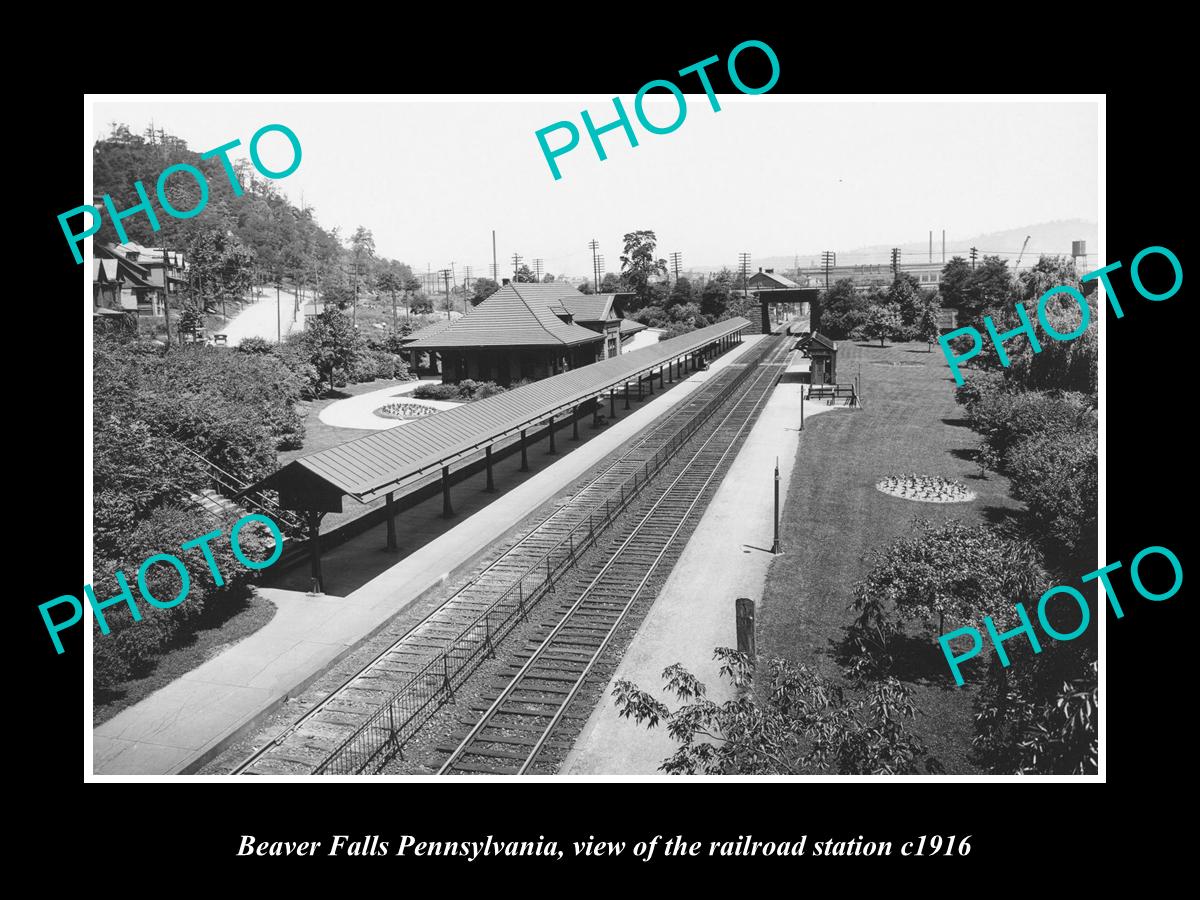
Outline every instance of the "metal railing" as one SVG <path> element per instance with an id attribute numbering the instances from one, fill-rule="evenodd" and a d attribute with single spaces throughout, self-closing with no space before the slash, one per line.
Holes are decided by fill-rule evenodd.
<path id="1" fill-rule="evenodd" d="M 292 512 L 284 508 L 264 490 L 250 491 L 245 490 L 251 485 L 248 481 L 230 473 L 191 448 L 172 438 L 168 438 L 169 442 L 198 461 L 210 478 L 217 493 L 245 507 L 250 511 L 266 515 L 279 525 L 286 537 L 302 537 L 305 530 L 303 521 Z"/>
<path id="2" fill-rule="evenodd" d="M 565 537 L 548 550 L 437 655 L 430 660 L 401 687 L 391 694 L 375 713 L 313 769 L 313 774 L 359 774 L 374 763 L 383 764 L 401 749 L 443 704 L 454 701 L 454 694 L 487 657 L 495 656 L 495 645 L 504 639 L 553 588 L 556 580 L 577 561 L 579 555 L 593 545 L 681 447 L 708 421 L 755 368 L 750 364 L 736 373 L 673 437 L 605 499 L 603 515 L 592 515 L 569 530 Z M 770 345 L 762 350 L 763 357 L 771 350 Z"/>

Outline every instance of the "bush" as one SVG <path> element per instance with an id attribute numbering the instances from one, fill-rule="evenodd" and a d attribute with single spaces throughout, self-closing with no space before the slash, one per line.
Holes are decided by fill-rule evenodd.
<path id="1" fill-rule="evenodd" d="M 103 612 L 111 633 L 102 635 L 97 620 L 93 621 L 94 685 L 100 689 L 110 689 L 149 670 L 154 659 L 189 634 L 206 608 L 246 599 L 254 573 L 234 557 L 227 531 L 209 543 L 217 568 L 225 579 L 223 587 L 217 587 L 200 548 L 181 551 L 180 545 L 218 527 L 210 518 L 179 506 L 167 506 L 157 509 L 125 534 L 120 547 L 109 557 L 97 551 L 93 589 L 99 601 L 120 593 L 114 572 L 123 571 L 142 618 L 135 622 L 127 604 L 114 605 Z M 142 599 L 136 580 L 136 572 L 145 559 L 157 553 L 169 553 L 181 559 L 189 571 L 190 589 L 184 601 L 169 609 L 158 609 Z M 164 562 L 149 569 L 145 577 L 150 594 L 166 603 L 178 595 L 181 586 L 178 571 Z M 267 528 L 253 523 L 238 533 L 243 552 L 251 559 L 264 559 L 270 556 L 274 544 Z"/>
<path id="2" fill-rule="evenodd" d="M 1010 391 L 987 392 L 967 408 L 970 427 L 981 434 L 986 444 L 999 463 L 1002 470 L 1006 467 L 1009 451 L 1022 439 L 1036 435 L 1071 433 L 1086 428 L 1095 417 L 1090 397 L 1082 394 L 1064 392 Z"/>
<path id="3" fill-rule="evenodd" d="M 272 353 L 275 349 L 276 345 L 265 339 L 258 337 L 249 337 L 242 340 L 235 349 L 239 352 L 245 353 L 268 354 Z"/>
<path id="4" fill-rule="evenodd" d="M 437 400 L 467 402 L 484 398 L 505 392 L 506 388 L 494 382 L 477 382 L 471 379 L 465 379 L 456 385 L 448 384 L 420 385 L 412 393 L 413 398 Z M 525 381 L 513 386 L 530 383 Z"/>
<path id="5" fill-rule="evenodd" d="M 1063 562 L 1072 571 L 1096 558 L 1098 520 L 1098 443 L 1096 429 L 1089 424 L 1077 430 L 1031 435 L 1020 440 L 1008 451 L 1005 469 L 1011 479 L 1014 496 L 1025 502 L 1045 545 L 1055 552 L 1064 551 L 1067 557 Z"/>

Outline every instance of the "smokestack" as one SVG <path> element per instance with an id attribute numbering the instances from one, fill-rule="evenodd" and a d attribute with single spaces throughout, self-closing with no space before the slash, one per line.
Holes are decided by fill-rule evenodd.
<path id="1" fill-rule="evenodd" d="M 510 284 L 511 279 L 506 277 L 502 279 L 502 286 L 505 286 Z"/>

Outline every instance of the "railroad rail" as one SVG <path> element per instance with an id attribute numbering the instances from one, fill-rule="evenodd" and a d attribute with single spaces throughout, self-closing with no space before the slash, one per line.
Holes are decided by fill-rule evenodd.
<path id="1" fill-rule="evenodd" d="M 749 377 L 756 364 L 779 350 L 769 338 L 746 353 L 746 365 L 723 369 L 630 442 L 612 462 L 443 603 L 233 770 L 232 774 L 358 773 L 395 753 L 454 692 L 503 639 L 545 597 L 585 548 L 592 546 L 676 452 Z"/>
<path id="2" fill-rule="evenodd" d="M 785 345 L 757 370 L 705 439 L 685 453 L 681 468 L 641 514 L 620 530 L 617 543 L 607 557 L 590 568 L 588 584 L 574 601 L 562 605 L 547 635 L 529 649 L 526 660 L 510 667 L 506 683 L 445 761 L 438 774 L 526 774 L 534 764 L 572 702 L 638 600 L 650 596 L 651 579 L 667 574 L 683 550 L 680 533 L 698 520 L 782 372 Z"/>

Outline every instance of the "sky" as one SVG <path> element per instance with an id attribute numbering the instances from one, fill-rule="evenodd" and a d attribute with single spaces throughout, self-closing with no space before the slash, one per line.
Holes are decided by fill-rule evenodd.
<path id="1" fill-rule="evenodd" d="M 405 261 L 416 269 L 471 266 L 474 277 L 490 273 L 493 228 L 501 275 L 511 272 L 513 252 L 555 274 L 588 275 L 592 265 L 588 241 L 598 240 L 607 271 L 618 271 L 623 233 L 646 229 L 657 232 L 659 256 L 681 251 L 684 267 L 736 266 L 740 251 L 757 258 L 921 241 L 931 228 L 953 239 L 1046 221 L 1079 218 L 1098 223 L 1099 114 L 1096 102 L 832 102 L 785 95 L 718 95 L 719 113 L 704 94 L 686 95 L 686 118 L 675 131 L 660 135 L 647 132 L 634 115 L 633 97 L 621 96 L 639 143 L 633 148 L 620 127 L 601 136 L 608 158 L 599 161 L 579 114 L 587 108 L 597 128 L 617 118 L 611 97 L 458 98 L 218 100 L 98 98 L 93 105 L 92 137 L 104 137 L 115 120 L 139 133 L 152 122 L 201 152 L 240 138 L 232 157 L 247 156 L 250 137 L 263 125 L 282 122 L 295 132 L 303 148 L 300 167 L 275 185 L 294 202 L 315 207 L 318 222 L 347 236 L 360 224 L 373 231 L 378 255 Z M 563 178 L 554 180 L 534 132 L 566 119 L 580 131 L 580 144 L 557 159 Z M 679 112 L 670 94 L 650 94 L 644 106 L 649 121 L 665 127 Z M 286 138 L 272 133 L 260 144 L 264 163 L 282 169 L 289 160 Z M 555 149 L 569 137 L 560 129 L 546 138 Z"/>

